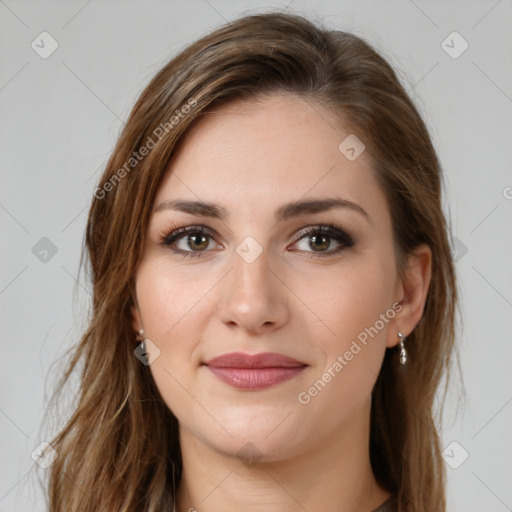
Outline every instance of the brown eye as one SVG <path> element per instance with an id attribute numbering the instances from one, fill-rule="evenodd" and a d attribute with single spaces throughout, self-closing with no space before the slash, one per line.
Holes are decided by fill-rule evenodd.
<path id="1" fill-rule="evenodd" d="M 308 257 L 321 257 L 336 254 L 342 251 L 343 249 L 352 247 L 354 244 L 352 237 L 345 232 L 331 225 L 322 225 L 320 226 L 309 227 L 300 231 L 296 237 L 297 240 L 294 245 L 298 245 L 299 243 L 303 243 L 303 247 L 298 250 L 308 253 Z M 334 248 L 331 247 L 334 241 Z M 328 250 L 330 246 L 332 250 Z"/>
<path id="2" fill-rule="evenodd" d="M 174 252 L 186 257 L 200 257 L 202 253 L 205 253 L 212 243 L 217 249 L 222 247 L 214 242 L 213 234 L 210 230 L 203 226 L 189 226 L 176 229 L 162 239 L 161 244 L 169 247 Z"/>
<path id="3" fill-rule="evenodd" d="M 331 241 L 330 237 L 323 235 L 313 235 L 309 237 L 309 242 L 311 246 L 321 251 L 324 251 L 328 249 Z"/>
<path id="4" fill-rule="evenodd" d="M 204 235 L 197 235 L 191 234 L 193 235 L 188 235 L 183 238 L 188 239 L 188 245 L 192 250 L 197 251 L 195 250 L 201 251 L 207 248 L 209 244 L 209 237 Z"/>

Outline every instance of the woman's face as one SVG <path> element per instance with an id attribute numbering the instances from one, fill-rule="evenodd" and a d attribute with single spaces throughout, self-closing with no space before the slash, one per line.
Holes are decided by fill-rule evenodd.
<path id="1" fill-rule="evenodd" d="M 160 352 L 149 368 L 163 399 L 180 422 L 180 433 L 223 454 L 236 455 L 242 449 L 270 461 L 306 453 L 345 431 L 362 426 L 369 410 L 370 398 L 387 346 L 395 346 L 400 328 L 400 300 L 404 295 L 396 274 L 390 213 L 384 195 L 377 184 L 366 153 L 353 140 L 333 113 L 295 96 L 275 95 L 262 102 L 235 102 L 207 115 L 189 134 L 158 189 L 148 230 L 145 251 L 136 276 L 137 309 L 133 309 L 134 329 L 142 328 Z M 339 205 L 328 208 L 312 201 L 339 201 Z M 252 359 L 243 356 L 267 353 L 275 355 Z M 322 232 L 321 227 L 334 226 L 331 232 Z M 173 236 L 177 228 L 190 229 Z M 220 355 L 235 354 L 212 362 Z M 151 342 L 147 349 L 157 355 Z"/>

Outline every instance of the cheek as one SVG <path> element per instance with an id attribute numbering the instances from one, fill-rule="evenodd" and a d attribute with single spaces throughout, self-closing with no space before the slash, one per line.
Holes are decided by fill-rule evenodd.
<path id="1" fill-rule="evenodd" d="M 144 259 L 137 272 L 137 297 L 146 334 L 161 350 L 160 366 L 165 361 L 165 366 L 182 368 L 185 364 L 197 364 L 194 354 L 211 315 L 213 298 L 216 292 L 215 288 L 222 276 L 216 271 L 198 271 L 194 265 L 187 266 L 171 264 L 165 256 Z"/>
<path id="2" fill-rule="evenodd" d="M 372 325 L 390 308 L 393 289 L 393 274 L 384 267 L 377 257 L 369 256 L 351 264 L 337 270 L 332 267 L 317 275 L 312 286 L 311 281 L 302 281 L 297 293 L 302 296 L 321 322 L 326 326 L 325 332 L 330 334 L 331 342 L 355 337 L 359 332 Z"/>
<path id="3" fill-rule="evenodd" d="M 160 352 L 158 356 L 149 367 L 154 381 L 164 401 L 177 417 L 190 417 L 190 392 L 197 394 L 191 383 L 191 376 L 198 362 L 195 355 L 204 331 L 207 315 L 205 310 L 209 303 L 208 291 L 213 288 L 216 281 L 212 276 L 199 279 L 190 272 L 176 269 L 167 262 L 154 259 L 149 262 L 142 262 L 137 273 L 137 297 L 146 335 L 158 348 Z"/>
<path id="4" fill-rule="evenodd" d="M 367 403 L 378 375 L 386 347 L 386 331 L 393 315 L 389 313 L 391 306 L 391 277 L 389 272 L 385 272 L 376 259 L 375 262 L 352 266 L 350 272 L 340 272 L 331 275 L 330 293 L 321 293 L 324 286 L 319 283 L 318 293 L 309 295 L 309 300 L 316 314 L 329 329 L 322 329 L 323 335 L 312 338 L 322 354 L 322 360 L 297 398 L 307 416 L 313 418 L 323 417 L 323 427 L 327 430 L 336 429 L 339 424 L 347 421 Z"/>
<path id="5" fill-rule="evenodd" d="M 143 321 L 147 331 L 147 336 L 151 335 L 156 343 L 166 348 L 171 338 L 173 342 L 173 348 L 179 346 L 179 333 L 184 331 L 185 327 L 193 329 L 202 317 L 200 313 L 202 300 L 214 284 L 213 276 L 197 279 L 193 272 L 171 266 L 164 260 L 154 259 L 150 262 L 144 262 L 140 265 L 137 275 L 137 295 Z"/>
<path id="6" fill-rule="evenodd" d="M 319 351 L 323 355 L 319 371 L 327 371 L 338 360 L 338 356 L 345 356 L 344 373 L 352 376 L 355 382 L 367 379 L 370 386 L 379 370 L 386 347 L 386 333 L 390 323 L 395 316 L 395 312 L 392 307 L 393 275 L 383 263 L 381 258 L 369 253 L 350 264 L 350 270 L 329 268 L 315 280 L 316 285 L 302 288 L 298 293 L 307 298 L 312 310 L 310 340 L 316 344 Z"/>

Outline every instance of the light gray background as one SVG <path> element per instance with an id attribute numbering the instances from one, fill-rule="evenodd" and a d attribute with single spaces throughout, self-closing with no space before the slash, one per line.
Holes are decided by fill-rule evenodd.
<path id="1" fill-rule="evenodd" d="M 0 219 L 2 246 L 0 285 L 1 326 L 0 393 L 0 511 L 44 511 L 42 496 L 30 473 L 35 463 L 30 454 L 41 441 L 40 423 L 45 405 L 45 384 L 49 393 L 56 376 L 49 373 L 51 362 L 76 340 L 84 325 L 88 302 L 88 283 L 75 283 L 87 210 L 94 187 L 136 97 L 158 69 L 182 48 L 213 28 L 244 13 L 286 7 L 286 2 L 196 0 L 181 4 L 171 2 L 83 1 L 38 2 L 0 0 L 0 150 L 1 166 Z M 512 140 L 512 5 L 511 0 L 428 2 L 424 0 L 290 2 L 290 11 L 321 17 L 332 26 L 364 36 L 383 52 L 400 72 L 427 121 L 446 173 L 446 211 L 452 221 L 458 255 L 457 268 L 462 296 L 463 327 L 459 336 L 464 380 L 468 397 L 465 409 L 453 416 L 461 389 L 453 384 L 443 441 L 445 447 L 456 441 L 447 451 L 452 463 L 462 460 L 463 448 L 470 457 L 455 470 L 448 466 L 450 512 L 500 512 L 512 510 L 512 389 L 510 332 L 512 327 L 512 180 L 510 151 Z M 48 59 L 42 59 L 30 46 L 44 30 L 50 33 L 60 46 Z M 446 53 L 441 43 L 455 30 L 469 43 L 469 48 L 455 60 Z M 58 252 L 44 263 L 31 249 L 42 237 L 50 238 Z M 461 40 L 447 43 L 460 50 Z"/>

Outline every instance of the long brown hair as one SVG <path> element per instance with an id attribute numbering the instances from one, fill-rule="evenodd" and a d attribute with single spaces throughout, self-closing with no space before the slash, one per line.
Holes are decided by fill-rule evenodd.
<path id="1" fill-rule="evenodd" d="M 85 238 L 93 296 L 89 324 L 79 343 L 70 350 L 71 357 L 53 400 L 76 369 L 81 368 L 78 391 L 72 416 L 50 443 L 59 456 L 48 470 L 48 494 L 50 511 L 171 511 L 182 472 L 177 420 L 161 398 L 148 369 L 133 354 L 135 347 L 130 308 L 135 271 L 142 254 L 154 193 L 186 134 L 208 109 L 238 99 L 252 99 L 275 93 L 290 93 L 334 111 L 365 144 L 391 212 L 399 275 L 404 276 L 406 256 L 420 243 L 429 244 L 433 254 L 431 282 L 422 319 L 407 340 L 408 360 L 405 369 L 399 365 L 397 350 L 387 350 L 372 396 L 370 439 L 371 464 L 378 483 L 397 497 L 399 512 L 441 512 L 445 510 L 445 474 L 434 407 L 437 388 L 450 369 L 455 346 L 456 284 L 447 223 L 441 207 L 442 171 L 424 122 L 389 64 L 365 41 L 351 34 L 322 28 L 299 16 L 280 12 L 246 16 L 227 24 L 186 48 L 158 72 L 137 100 L 93 195 Z"/>

